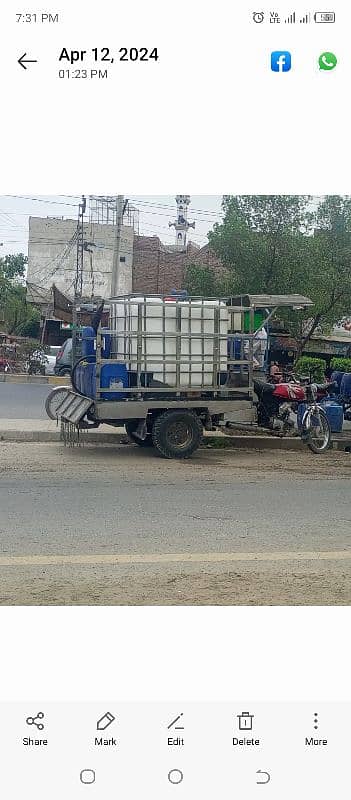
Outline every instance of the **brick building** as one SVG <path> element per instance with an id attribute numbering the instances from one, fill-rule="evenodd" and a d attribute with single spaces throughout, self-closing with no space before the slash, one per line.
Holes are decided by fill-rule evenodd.
<path id="1" fill-rule="evenodd" d="M 184 281 L 187 267 L 192 264 L 207 266 L 219 273 L 225 271 L 223 266 L 208 244 L 201 248 L 191 242 L 182 250 L 163 244 L 157 236 L 135 236 L 133 250 L 133 291 L 145 293 L 166 293 L 174 289 L 184 289 Z"/>

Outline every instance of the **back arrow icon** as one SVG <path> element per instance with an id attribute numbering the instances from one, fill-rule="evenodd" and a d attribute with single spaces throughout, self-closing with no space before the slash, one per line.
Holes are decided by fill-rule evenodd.
<path id="1" fill-rule="evenodd" d="M 256 774 L 262 776 L 263 779 L 261 780 L 257 780 L 256 783 L 260 785 L 267 784 L 270 782 L 271 778 L 270 774 L 268 772 L 260 770 L 258 770 Z"/>
<path id="2" fill-rule="evenodd" d="M 18 63 L 26 70 L 27 68 L 26 64 L 29 63 L 37 63 L 37 60 L 35 59 L 26 59 L 26 53 L 25 53 L 18 59 Z"/>

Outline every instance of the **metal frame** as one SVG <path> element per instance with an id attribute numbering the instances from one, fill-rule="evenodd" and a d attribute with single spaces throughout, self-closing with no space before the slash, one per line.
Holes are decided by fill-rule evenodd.
<path id="1" fill-rule="evenodd" d="M 196 408 L 209 415 L 224 417 L 241 422 L 253 422 L 256 414 L 253 402 L 253 363 L 255 310 L 259 308 L 265 310 L 266 316 L 259 327 L 265 325 L 280 305 L 305 307 L 313 304 L 309 299 L 298 295 L 282 296 L 253 296 L 245 295 L 233 298 L 173 297 L 162 295 L 143 295 L 136 293 L 108 300 L 110 319 L 109 330 L 99 328 L 96 337 L 96 374 L 97 400 L 92 400 L 71 392 L 72 408 L 68 399 L 62 414 L 63 419 L 77 423 L 88 413 L 89 419 L 99 422 L 123 423 L 127 419 L 146 419 L 149 414 L 160 409 Z M 101 394 L 116 393 L 115 386 L 109 389 L 101 386 L 101 372 L 104 364 L 124 363 L 130 371 L 136 373 L 136 386 L 118 388 L 121 400 L 100 399 Z M 146 386 L 146 376 L 152 364 L 157 366 L 156 374 L 162 374 L 164 382 L 170 369 L 175 378 L 175 386 Z M 225 362 L 227 375 L 231 366 L 239 366 L 239 373 L 245 377 L 245 386 L 220 385 L 220 375 Z M 147 330 L 147 306 L 150 300 L 154 301 L 152 305 L 154 312 L 158 302 L 161 314 L 152 317 L 161 324 L 161 332 Z M 230 336 L 241 339 L 241 359 L 228 358 L 227 343 Z M 111 358 L 102 358 L 102 338 L 107 333 L 111 333 L 113 345 Z M 175 309 L 175 330 L 168 333 L 167 325 L 166 303 L 171 303 Z M 221 303 L 225 304 L 229 317 L 228 329 L 221 334 Z M 130 329 L 130 307 L 138 302 L 136 331 Z M 160 350 L 151 356 L 147 349 L 148 338 L 160 342 Z M 197 319 L 200 323 L 200 332 L 192 332 L 193 312 L 195 308 L 202 311 Z M 206 310 L 211 311 L 211 322 L 214 332 L 205 333 Z M 167 358 L 166 340 L 175 340 L 175 354 Z M 188 330 L 182 330 L 182 309 L 188 307 Z M 117 324 L 117 306 L 123 308 L 123 331 Z M 183 363 L 189 373 L 189 383 L 184 385 L 181 380 Z M 249 341 L 249 358 L 244 358 L 244 341 Z M 208 339 L 213 343 L 209 353 L 205 353 L 205 343 Z M 249 332 L 245 331 L 245 316 L 249 313 Z M 192 377 L 201 376 L 200 385 L 193 383 Z M 193 347 L 195 339 L 200 353 L 195 356 Z M 184 339 L 188 342 L 185 354 L 181 344 Z M 206 372 L 211 372 L 212 380 L 206 383 Z M 212 301 L 218 305 L 210 308 L 205 304 Z M 223 345 L 224 340 L 226 344 L 225 355 Z"/>
<path id="2" fill-rule="evenodd" d="M 164 394 L 176 398 L 197 394 L 209 396 L 213 399 L 226 399 L 244 394 L 251 399 L 253 395 L 253 357 L 254 311 L 250 309 L 250 332 L 244 332 L 244 315 L 249 311 L 246 307 L 228 305 L 228 298 L 181 297 L 162 295 L 144 295 L 136 293 L 110 299 L 108 303 L 110 310 L 110 326 L 108 331 L 99 329 L 97 335 L 96 372 L 97 395 L 116 392 L 114 388 L 109 389 L 101 386 L 101 370 L 104 364 L 125 363 L 129 371 L 136 373 L 136 387 L 121 387 L 120 393 L 126 397 L 136 397 L 141 400 L 152 394 Z M 232 329 L 231 320 L 234 314 L 241 315 L 241 329 L 236 336 L 249 341 L 249 358 L 231 359 L 227 355 L 228 329 Z M 227 372 L 229 366 L 239 365 L 241 373 L 248 377 L 244 385 L 239 387 L 221 383 L 221 373 Z M 152 371 L 153 364 L 158 375 L 161 371 L 165 383 L 167 373 L 174 373 L 175 381 L 173 386 L 143 386 L 144 376 Z M 102 336 L 108 332 L 113 338 L 112 355 L 109 359 L 102 358 Z M 160 323 L 161 331 L 146 330 L 147 308 L 151 300 L 153 309 L 152 320 Z M 169 332 L 166 328 L 168 318 L 165 312 L 169 303 L 175 308 L 175 332 Z M 137 330 L 130 330 L 130 308 L 137 305 Z M 230 320 L 225 332 L 221 333 L 221 310 L 224 306 Z M 148 340 L 161 342 L 159 350 L 151 355 L 147 349 Z M 202 329 L 198 332 L 193 332 L 191 327 L 195 308 L 197 312 L 197 321 Z M 175 355 L 167 356 L 167 343 L 175 340 Z M 181 381 L 182 365 L 190 377 L 187 385 Z M 214 330 L 205 334 L 206 320 L 212 324 Z M 124 321 L 124 330 L 118 329 L 117 318 Z M 194 345 L 195 340 L 202 353 L 194 355 Z M 205 342 L 213 343 L 209 353 L 205 353 Z M 181 346 L 185 340 L 187 344 L 187 353 Z M 218 307 L 206 305 L 211 302 L 218 303 Z M 159 300 L 159 314 L 154 314 Z M 211 380 L 206 380 L 206 375 L 211 372 Z M 181 315 L 185 308 L 187 312 L 186 316 Z M 121 306 L 124 313 L 119 313 Z M 118 348 L 117 341 L 122 342 Z"/>
<path id="3" fill-rule="evenodd" d="M 218 401 L 204 399 L 198 400 L 183 399 L 177 400 L 145 400 L 141 402 L 137 400 L 125 402 L 125 400 L 115 401 L 92 401 L 92 414 L 94 418 L 101 420 L 146 419 L 149 413 L 155 410 L 167 408 L 167 409 L 192 408 L 197 408 L 209 412 L 211 415 L 230 414 L 237 411 L 245 413 L 249 412 L 252 408 L 252 404 L 251 400 L 216 400 Z"/>

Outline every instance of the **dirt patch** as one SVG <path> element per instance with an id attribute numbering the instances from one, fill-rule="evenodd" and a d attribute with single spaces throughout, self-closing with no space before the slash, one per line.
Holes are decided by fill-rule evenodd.
<path id="1" fill-rule="evenodd" d="M 116 577 L 116 573 L 92 569 L 79 574 L 74 580 L 45 570 L 36 573 L 31 581 L 28 573 L 17 569 L 15 574 L 2 575 L 2 584 L 0 605 L 119 605 L 123 606 L 162 605 L 270 606 L 283 605 L 351 605 L 351 577 L 349 569 L 336 570 L 330 563 L 321 571 L 308 570 L 304 571 L 292 567 L 290 572 L 282 569 L 266 572 L 235 570 L 222 574 L 205 571 L 189 574 L 185 570 L 175 575 L 170 572 L 156 575 L 135 573 Z"/>
<path id="2" fill-rule="evenodd" d="M 147 452 L 132 445 L 94 445 L 88 444 L 80 448 L 65 448 L 62 444 L 20 443 L 0 443 L 0 473 L 5 474 L 22 472 L 36 474 L 56 472 L 68 476 L 89 470 L 90 474 L 95 473 L 116 474 L 130 473 L 131 466 L 135 474 L 148 472 L 155 482 L 171 476 L 174 481 L 183 481 L 201 472 L 202 479 L 232 479 L 234 475 L 238 480 L 247 478 L 248 472 L 263 480 L 273 474 L 277 478 L 291 474 L 312 479 L 324 478 L 337 479 L 351 477 L 351 454 L 343 452 L 331 451 L 323 455 L 314 455 L 308 450 L 300 452 L 279 450 L 202 450 L 197 452 L 193 458 L 185 461 L 177 461 L 161 459 L 152 450 Z"/>

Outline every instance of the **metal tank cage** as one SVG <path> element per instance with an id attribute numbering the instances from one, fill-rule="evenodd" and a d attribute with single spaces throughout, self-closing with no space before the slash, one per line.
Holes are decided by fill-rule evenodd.
<path id="1" fill-rule="evenodd" d="M 253 392 L 253 361 L 254 307 L 232 305 L 228 297 L 205 297 L 133 293 L 109 299 L 106 304 L 109 308 L 109 329 L 98 329 L 96 347 L 96 392 L 98 401 L 101 394 L 117 392 L 115 387 L 109 388 L 101 386 L 101 371 L 104 364 L 125 364 L 129 373 L 133 375 L 135 386 L 117 388 L 119 393 L 126 400 L 147 398 L 151 395 L 161 397 L 165 395 L 172 398 L 201 397 L 221 399 L 251 399 Z M 153 365 L 159 368 L 162 363 L 163 384 L 169 372 L 175 375 L 174 386 L 163 385 L 161 380 L 154 386 L 149 378 Z M 240 358 L 230 358 L 227 350 L 229 337 L 240 340 Z M 175 308 L 175 332 L 169 332 L 166 328 L 168 302 Z M 147 330 L 147 311 L 152 304 L 152 319 L 160 322 L 161 332 Z M 112 339 L 110 358 L 102 358 L 102 343 L 105 334 L 110 334 Z M 137 305 L 137 325 L 135 331 L 130 330 L 131 307 Z M 151 355 L 148 351 L 148 340 L 158 340 L 160 344 L 159 351 Z M 228 331 L 221 333 L 222 318 L 220 313 L 225 310 L 228 321 Z M 175 355 L 167 353 L 167 344 L 172 338 L 175 342 Z M 191 330 L 196 308 L 196 322 L 200 322 L 200 332 Z M 244 318 L 249 314 L 249 331 L 244 331 Z M 213 342 L 209 352 L 205 352 L 205 342 Z M 205 332 L 206 322 L 211 322 L 212 331 Z M 195 340 L 198 348 L 200 343 L 200 353 L 194 354 Z M 186 385 L 180 378 L 186 374 L 188 378 Z M 182 316 L 183 309 L 189 309 L 186 317 Z M 185 341 L 187 352 L 182 351 L 182 346 Z M 207 373 L 211 373 L 211 381 L 206 380 Z M 159 307 L 159 314 L 155 315 L 155 307 Z M 122 319 L 124 323 L 123 328 L 119 327 Z M 218 305 L 207 306 L 211 302 Z"/>

